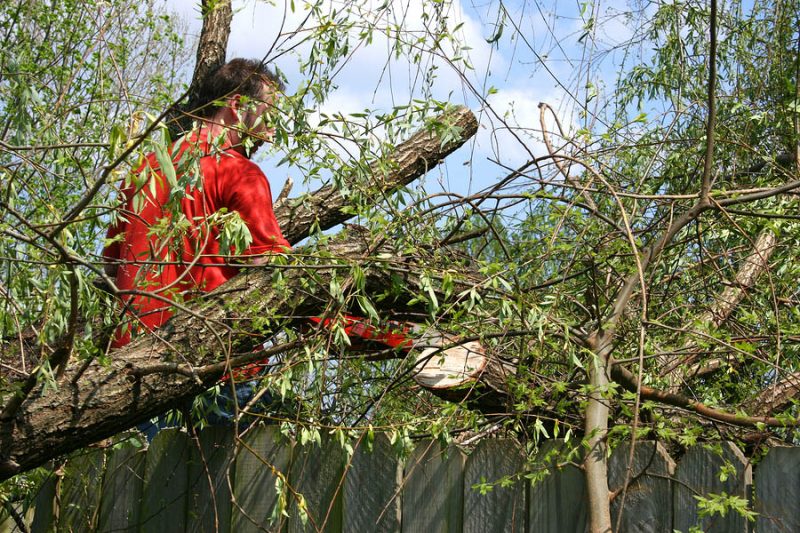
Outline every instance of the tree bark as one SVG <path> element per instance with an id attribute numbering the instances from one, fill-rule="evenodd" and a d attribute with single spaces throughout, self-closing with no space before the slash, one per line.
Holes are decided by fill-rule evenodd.
<path id="1" fill-rule="evenodd" d="M 373 167 L 368 174 L 372 176 L 371 183 L 357 184 L 360 190 L 371 191 L 369 197 L 378 202 L 383 192 L 397 189 L 412 182 L 429 171 L 476 133 L 478 125 L 475 116 L 468 108 L 459 106 L 433 120 L 448 125 L 460 133 L 460 136 L 443 144 L 441 138 L 431 131 L 420 130 L 398 146 L 391 157 L 388 171 Z M 296 244 L 309 235 L 315 223 L 323 230 L 333 227 L 353 217 L 342 210 L 350 204 L 350 200 L 333 186 L 328 185 L 302 197 L 282 202 L 275 209 L 275 214 L 284 235 L 291 244 Z M 346 183 L 353 185 L 357 180 L 351 177 Z"/>
<path id="2" fill-rule="evenodd" d="M 201 9 L 203 20 L 202 28 L 198 43 L 195 67 L 186 103 L 181 107 L 181 111 L 170 123 L 170 133 L 173 139 L 177 138 L 184 132 L 190 129 L 192 121 L 191 115 L 195 112 L 198 105 L 197 90 L 207 77 L 226 61 L 226 54 L 233 14 L 231 0 L 202 0 Z"/>
<path id="3" fill-rule="evenodd" d="M 331 274 L 358 262 L 365 268 L 368 287 L 384 287 L 391 282 L 388 272 L 369 267 L 367 257 L 372 245 L 355 240 L 339 243 L 326 250 L 325 265 L 286 269 L 281 289 L 274 289 L 271 268 L 250 269 L 201 299 L 191 302 L 189 313 L 180 312 L 154 335 L 141 338 L 112 354 L 110 364 L 72 362 L 53 388 L 38 384 L 10 419 L 0 420 L 0 480 L 42 464 L 48 460 L 115 434 L 204 391 L 231 368 L 264 358 L 264 354 L 251 353 L 255 346 L 271 332 L 255 325 L 262 317 L 317 315 L 328 303 L 327 292 Z M 390 170 L 373 181 L 368 191 L 375 202 L 387 193 L 421 176 L 475 133 L 478 125 L 473 114 L 464 107 L 439 118 L 457 124 L 462 136 L 443 144 L 433 133 L 419 132 L 397 147 Z M 294 244 L 307 236 L 316 219 L 323 230 L 344 221 L 351 215 L 341 212 L 348 199 L 330 187 L 324 187 L 293 207 L 280 208 L 276 214 L 284 225 L 286 238 Z M 410 265 L 403 281 L 415 291 L 414 265 Z M 6 404 L 12 395 L 8 394 L 2 400 Z M 400 276 L 396 268 L 391 275 Z"/>
<path id="4" fill-rule="evenodd" d="M 742 407 L 749 412 L 752 412 L 759 416 L 767 416 L 777 412 L 781 412 L 788 408 L 791 404 L 800 394 L 800 372 L 793 372 L 787 374 L 778 381 L 761 392 Z"/>
<path id="5" fill-rule="evenodd" d="M 608 424 L 610 413 L 609 401 L 607 395 L 609 388 L 609 358 L 612 348 L 612 335 L 606 332 L 599 332 L 587 338 L 587 346 L 592 350 L 594 357 L 590 362 L 589 374 L 590 388 L 586 410 L 585 425 L 587 453 L 583 463 L 589 503 L 589 532 L 594 533 L 608 533 L 612 532 L 608 480 L 607 444 Z"/>

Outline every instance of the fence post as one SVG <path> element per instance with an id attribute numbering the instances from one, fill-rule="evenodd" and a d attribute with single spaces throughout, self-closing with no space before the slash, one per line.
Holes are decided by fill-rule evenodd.
<path id="1" fill-rule="evenodd" d="M 612 503 L 612 524 L 616 527 L 620 510 L 624 500 L 623 516 L 618 531 L 655 532 L 672 533 L 672 483 L 670 479 L 675 471 L 675 464 L 660 444 L 652 441 L 639 441 L 635 445 L 630 475 L 631 481 L 627 488 L 626 495 L 621 492 L 617 494 Z M 630 443 L 623 443 L 614 450 L 609 462 L 609 489 L 614 492 L 623 488 L 626 479 L 629 463 Z"/>
<path id="2" fill-rule="evenodd" d="M 521 472 L 525 463 L 523 453 L 513 440 L 485 439 L 478 446 L 467 458 L 464 476 L 464 533 L 522 532 L 526 529 L 525 480 L 508 478 Z M 500 481 L 511 484 L 500 486 Z M 475 487 L 480 484 L 484 489 Z"/>
<path id="3" fill-rule="evenodd" d="M 800 501 L 800 447 L 777 447 L 769 450 L 765 458 L 755 469 L 755 511 L 759 513 L 756 519 L 756 529 L 759 533 L 772 532 L 780 533 L 800 531 L 800 511 L 797 506 Z"/>
<path id="4" fill-rule="evenodd" d="M 248 429 L 238 445 L 235 460 L 234 489 L 233 497 L 235 501 L 232 513 L 232 531 L 239 533 L 261 532 L 265 530 L 280 531 L 284 529 L 285 523 L 284 517 L 279 513 L 275 522 L 271 522 L 270 518 L 280 496 L 276 490 L 276 480 L 280 474 L 285 482 L 288 478 L 292 449 L 292 443 L 281 436 L 278 426 L 259 424 Z M 285 499 L 288 488 L 284 486 L 282 495 Z"/>
<path id="5" fill-rule="evenodd" d="M 104 450 L 97 448 L 85 449 L 83 454 L 71 458 L 67 463 L 60 493 L 60 505 L 57 531 L 94 531 L 97 526 L 97 517 L 100 498 L 100 481 L 103 475 L 105 460 Z"/>
<path id="6" fill-rule="evenodd" d="M 333 533 L 340 533 L 342 529 L 342 493 L 344 485 L 343 479 L 345 462 L 345 453 L 339 443 L 325 435 L 320 446 L 310 443 L 301 447 L 296 447 L 289 478 L 291 488 L 305 499 L 308 523 L 304 525 L 301 518 L 301 511 L 298 507 L 298 498 L 289 495 L 290 503 L 289 533 L 313 531 L 323 531 Z"/>
<path id="7" fill-rule="evenodd" d="M 185 432 L 179 429 L 173 428 L 160 431 L 151 442 L 146 456 L 142 504 L 140 514 L 141 530 L 150 533 L 169 533 L 185 530 L 187 519 L 188 463 L 191 443 Z"/>
<path id="8" fill-rule="evenodd" d="M 464 475 L 465 455 L 455 444 L 443 448 L 437 441 L 425 440 L 418 443 L 405 465 L 402 492 L 402 530 L 406 533 L 428 532 L 433 533 L 461 533 L 463 520 Z"/>
<path id="9" fill-rule="evenodd" d="M 674 490 L 674 516 L 673 527 L 680 531 L 688 531 L 690 527 L 697 526 L 707 533 L 747 533 L 748 527 L 747 519 L 735 512 L 727 512 L 724 517 L 718 514 L 700 519 L 697 496 L 706 497 L 711 494 L 719 494 L 724 493 L 748 499 L 752 483 L 752 468 L 740 450 L 732 442 L 722 442 L 717 444 L 719 450 L 704 446 L 692 446 L 681 459 L 676 469 Z M 724 469 L 726 481 L 720 480 Z"/>
<path id="10" fill-rule="evenodd" d="M 232 471 L 231 466 L 234 428 L 229 426 L 209 426 L 197 433 L 197 440 L 190 441 L 191 451 L 189 455 L 188 488 L 187 533 L 197 532 L 201 533 L 212 531 L 219 533 L 226 533 L 230 531 L 231 517 L 231 495 L 228 477 Z"/>
<path id="11" fill-rule="evenodd" d="M 106 470 L 102 484 L 102 491 L 97 531 L 138 531 L 140 519 L 139 515 L 143 488 L 143 482 L 146 453 L 139 447 L 123 442 L 108 452 Z"/>
<path id="12" fill-rule="evenodd" d="M 43 483 L 39 489 L 39 493 L 36 496 L 34 504 L 34 517 L 30 527 L 31 533 L 46 533 L 54 530 L 54 510 L 56 491 L 56 476 L 52 473 Z"/>
<path id="13" fill-rule="evenodd" d="M 585 480 L 582 470 L 573 464 L 561 464 L 569 461 L 576 464 L 581 462 L 583 453 L 579 439 L 571 443 L 566 443 L 562 440 L 549 440 L 540 445 L 534 468 L 547 470 L 546 477 L 534 483 L 529 490 L 529 522 L 527 531 L 531 533 L 544 533 L 581 532 L 586 531 L 588 513 Z"/>
<path id="14" fill-rule="evenodd" d="M 343 500 L 343 531 L 385 533 L 399 532 L 401 523 L 401 502 L 399 489 L 402 476 L 402 466 L 398 454 L 385 434 L 380 433 L 375 435 L 370 447 L 365 433 L 354 445 L 354 452 L 346 473 Z"/>

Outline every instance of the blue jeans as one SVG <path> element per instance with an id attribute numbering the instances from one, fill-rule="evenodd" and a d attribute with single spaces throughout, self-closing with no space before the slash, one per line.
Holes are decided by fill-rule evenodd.
<path id="1" fill-rule="evenodd" d="M 195 400 L 203 403 L 201 408 L 202 414 L 196 414 L 189 404 L 190 422 L 195 428 L 202 423 L 215 426 L 233 426 L 237 408 L 241 410 L 253 399 L 259 390 L 259 380 L 235 383 L 235 394 L 232 394 L 230 383 L 223 383 L 219 385 L 219 390 L 212 389 L 198 396 Z M 137 429 L 143 433 L 150 443 L 161 429 L 183 426 L 181 418 L 176 412 L 170 411 L 138 425 Z M 248 413 L 264 413 L 274 406 L 274 399 L 272 395 L 264 392 L 254 404 L 248 407 Z M 253 417 L 246 416 L 240 419 L 240 426 L 245 427 L 252 423 Z"/>

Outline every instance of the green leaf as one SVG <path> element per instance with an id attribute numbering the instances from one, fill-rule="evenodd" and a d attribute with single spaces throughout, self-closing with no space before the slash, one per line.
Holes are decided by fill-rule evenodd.
<path id="1" fill-rule="evenodd" d="M 155 146 L 155 154 L 162 174 L 164 175 L 171 190 L 176 189 L 178 185 L 175 168 L 173 162 L 164 146 L 160 144 Z"/>

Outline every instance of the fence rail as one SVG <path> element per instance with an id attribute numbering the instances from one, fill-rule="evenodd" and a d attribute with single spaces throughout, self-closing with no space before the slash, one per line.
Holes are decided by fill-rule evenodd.
<path id="1" fill-rule="evenodd" d="M 353 443 L 352 457 L 333 439 L 303 446 L 281 438 L 275 426 L 257 426 L 235 444 L 231 428 L 206 428 L 196 441 L 180 430 L 163 430 L 145 451 L 123 442 L 111 449 L 94 449 L 68 463 L 62 476 L 43 485 L 33 510 L 22 510 L 32 532 L 61 531 L 221 532 L 282 531 L 443 533 L 542 532 L 584 532 L 587 524 L 586 490 L 580 469 L 565 458 L 563 441 L 545 442 L 531 460 L 512 440 L 485 439 L 468 455 L 457 446 L 441 447 L 436 441 L 419 442 L 409 457 L 402 459 L 385 435 L 377 434 L 370 447 L 364 438 Z M 676 464 L 658 443 L 648 441 L 616 448 L 609 459 L 609 489 L 618 492 L 612 503 L 613 518 L 623 532 L 686 532 L 694 526 L 705 532 L 800 532 L 800 448 L 773 448 L 753 472 L 749 462 L 732 443 L 692 447 Z M 718 501 L 735 496 L 746 500 L 758 515 L 752 524 L 738 513 L 702 515 L 700 498 Z M 11 519 L 0 524 L 0 532 L 17 531 Z M 549 474 L 533 484 L 530 479 L 544 470 Z"/>

